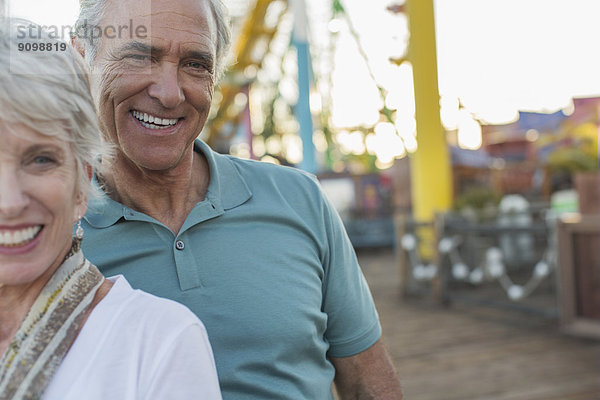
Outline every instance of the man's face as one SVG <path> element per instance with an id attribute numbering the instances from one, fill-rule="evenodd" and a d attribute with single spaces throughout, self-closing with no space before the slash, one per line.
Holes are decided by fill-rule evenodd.
<path id="1" fill-rule="evenodd" d="M 92 65 L 92 85 L 99 112 L 100 127 L 105 138 L 118 147 L 117 159 L 146 170 L 167 171 L 177 167 L 187 157 L 191 156 L 191 147 L 207 119 L 214 87 L 216 27 L 208 1 L 180 0 L 107 0 L 107 7 L 101 26 L 104 31 L 110 26 L 114 27 L 113 38 L 103 37 Z"/>

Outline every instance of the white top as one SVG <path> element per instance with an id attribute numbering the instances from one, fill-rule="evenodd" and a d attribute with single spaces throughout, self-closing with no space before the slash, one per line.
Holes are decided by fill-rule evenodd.
<path id="1" fill-rule="evenodd" d="M 122 275 L 108 279 L 115 283 L 104 299 L 95 307 L 43 395 L 42 400 L 128 400 L 221 399 L 214 358 L 205 328 L 199 319 L 185 307 L 173 301 L 160 298 L 132 288 Z"/>

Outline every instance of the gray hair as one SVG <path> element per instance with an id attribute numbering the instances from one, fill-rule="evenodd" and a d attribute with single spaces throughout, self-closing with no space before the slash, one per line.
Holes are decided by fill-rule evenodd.
<path id="1" fill-rule="evenodd" d="M 86 60 L 90 66 L 96 57 L 100 39 L 91 35 L 83 35 L 80 33 L 92 31 L 97 27 L 101 27 L 101 23 L 106 7 L 106 0 L 80 0 L 80 12 L 74 26 L 73 39 L 79 41 L 85 53 Z M 215 82 L 218 82 L 226 68 L 225 62 L 231 43 L 231 33 L 229 13 L 227 8 L 221 0 L 209 0 L 209 2 L 215 22 L 217 33 L 216 44 L 215 77 Z"/>
<path id="2" fill-rule="evenodd" d="M 43 135 L 56 137 L 70 144 L 76 161 L 77 175 L 76 187 L 84 194 L 90 193 L 91 187 L 87 173 L 87 166 L 97 167 L 101 156 L 111 154 L 107 146 L 101 139 L 94 103 L 90 90 L 90 84 L 87 65 L 75 49 L 51 34 L 35 23 L 22 19 L 1 19 L 0 24 L 0 123 L 19 123 Z M 41 46 L 45 46 L 44 51 L 40 51 Z"/>

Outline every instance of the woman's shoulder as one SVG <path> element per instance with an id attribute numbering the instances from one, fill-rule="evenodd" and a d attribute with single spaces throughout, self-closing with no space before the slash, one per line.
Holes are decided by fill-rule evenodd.
<path id="1" fill-rule="evenodd" d="M 98 324 L 120 325 L 120 329 L 130 329 L 139 333 L 142 328 L 146 329 L 151 328 L 151 332 L 164 338 L 171 335 L 176 336 L 189 327 L 195 325 L 205 332 L 202 322 L 185 306 L 169 299 L 161 298 L 140 290 L 132 288 L 124 276 L 119 275 L 108 278 L 114 284 L 107 295 L 99 303 L 93 311 L 90 317 L 95 319 Z"/>
<path id="2" fill-rule="evenodd" d="M 56 373 L 43 399 L 100 399 L 169 398 L 168 395 L 143 395 L 159 391 L 163 387 L 184 387 L 188 390 L 201 391 L 205 386 L 201 381 L 195 382 L 189 379 L 189 375 L 207 373 L 214 382 L 206 387 L 218 388 L 213 358 L 205 328 L 195 315 L 185 307 L 172 301 L 160 298 L 132 288 L 123 276 L 110 278 L 113 285 L 108 293 L 93 310 Z M 187 374 L 169 375 L 171 370 L 182 363 L 187 366 Z"/>

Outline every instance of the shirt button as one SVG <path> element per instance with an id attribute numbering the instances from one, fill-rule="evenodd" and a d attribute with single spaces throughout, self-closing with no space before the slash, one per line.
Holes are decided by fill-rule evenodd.
<path id="1" fill-rule="evenodd" d="M 176 249 L 179 250 L 183 250 L 185 247 L 185 245 L 183 241 L 179 240 L 177 240 L 175 244 Z"/>

